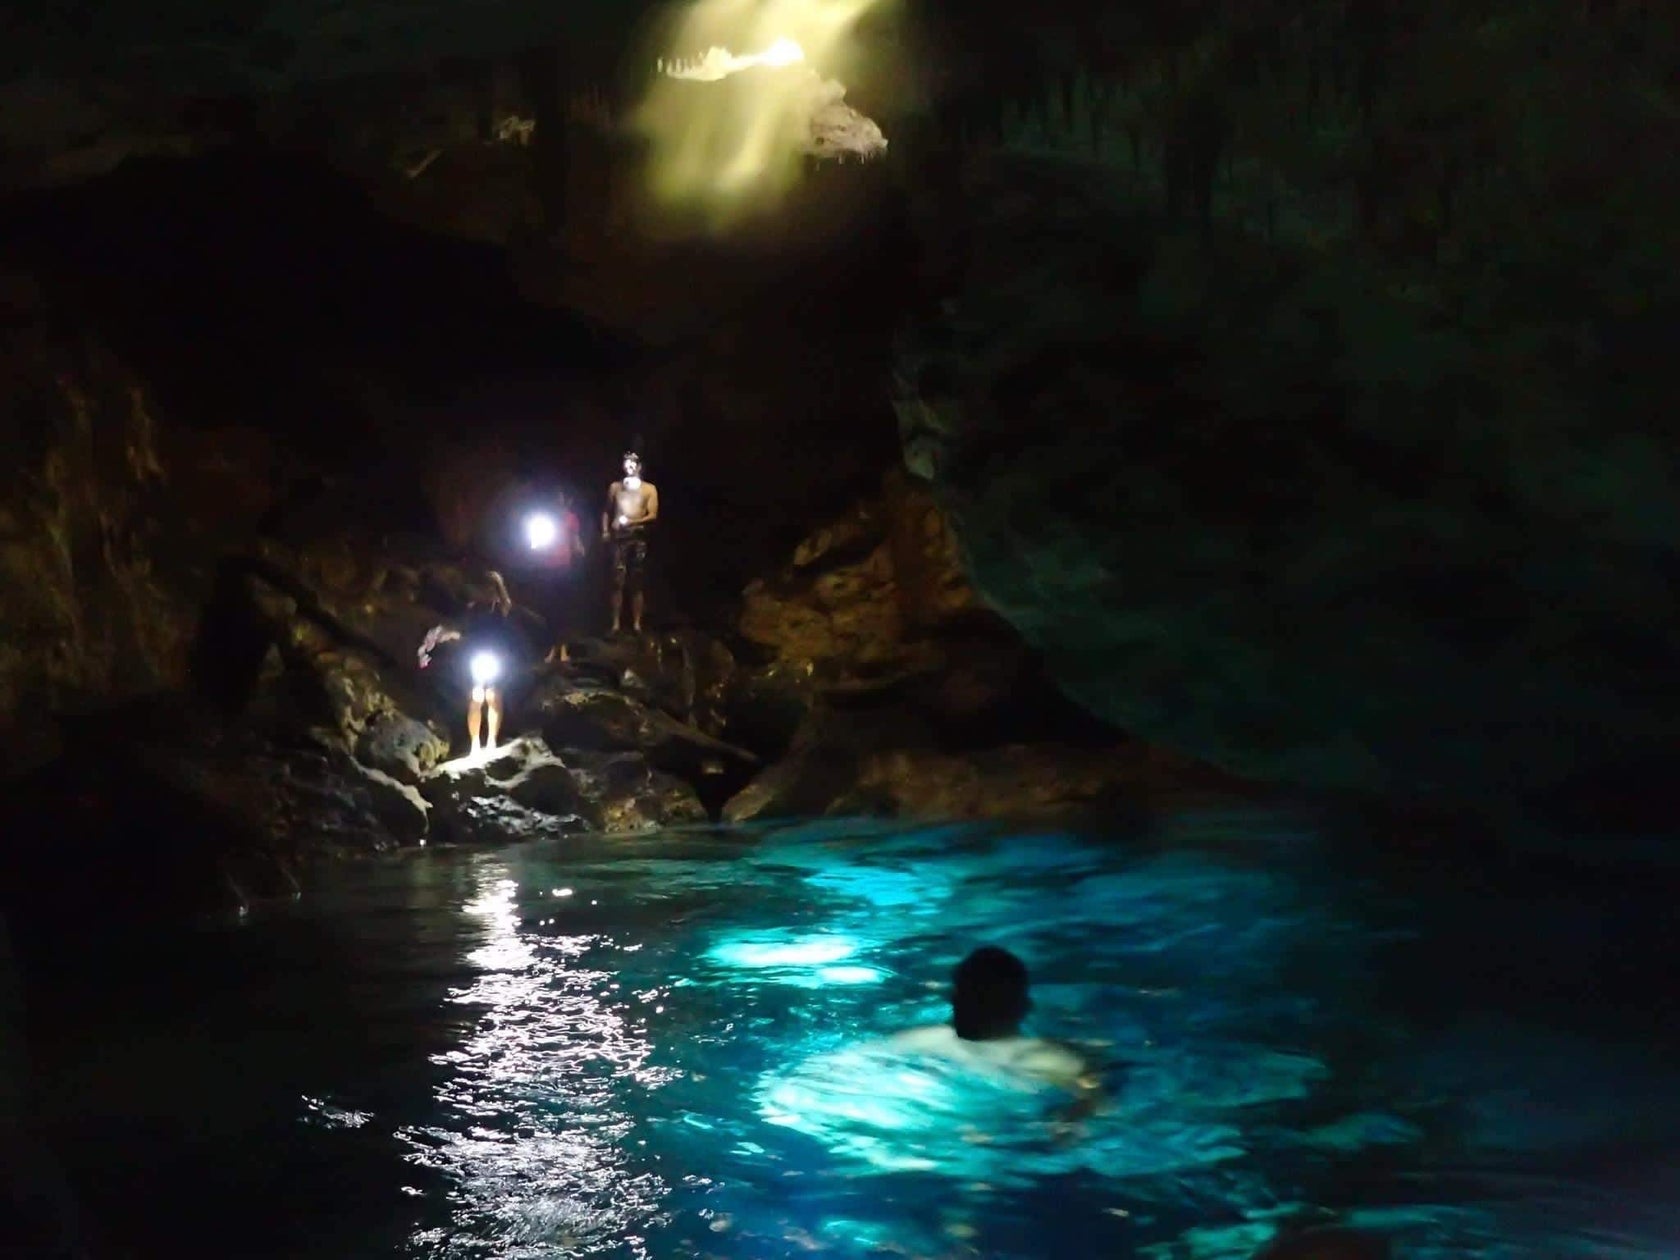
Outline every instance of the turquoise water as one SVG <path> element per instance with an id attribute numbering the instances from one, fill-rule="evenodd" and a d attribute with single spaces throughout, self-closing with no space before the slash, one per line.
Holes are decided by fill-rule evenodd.
<path id="1" fill-rule="evenodd" d="M 1347 870 L 1312 833 L 1280 816 L 1208 814 L 1178 818 L 1145 843 L 835 823 L 773 831 L 538 843 L 494 854 L 427 852 L 323 872 L 305 899 L 102 965 L 107 991 L 80 995 L 48 1019 L 58 1052 L 44 1078 L 77 1184 L 109 1231 L 159 1255 L 213 1231 L 227 1254 L 469 1258 L 883 1256 L 1247 1260 L 1285 1216 L 1332 1217 L 1387 1232 L 1404 1259 L 1652 1258 L 1680 1255 L 1680 1065 L 1652 984 L 1666 972 L 1638 925 L 1647 908 L 1633 891 L 1563 884 L 1515 893 Z M 978 943 L 1009 946 L 1033 968 L 1036 1032 L 1074 1044 L 1101 1068 L 1108 1100 L 1102 1112 L 1073 1129 L 1052 1118 L 1052 1101 L 893 1053 L 879 1039 L 942 1018 L 948 969 Z"/>

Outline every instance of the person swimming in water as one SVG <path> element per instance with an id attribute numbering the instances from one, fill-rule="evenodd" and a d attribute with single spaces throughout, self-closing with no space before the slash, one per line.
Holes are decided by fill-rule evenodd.
<path id="1" fill-rule="evenodd" d="M 1101 1082 L 1089 1063 L 1071 1048 L 1052 1041 L 1024 1034 L 1021 1027 L 1032 1008 L 1029 971 L 1018 956 L 998 946 L 984 946 L 973 951 L 953 970 L 950 1024 L 909 1030 L 896 1035 L 891 1042 L 900 1049 L 945 1060 L 983 1075 L 1027 1085 L 1049 1086 L 1072 1096 L 1072 1105 L 1061 1114 L 1064 1120 L 1076 1120 L 1092 1114 L 1101 1102 Z"/>
<path id="2" fill-rule="evenodd" d="M 994 1161 L 1011 1162 L 1023 1147 L 1048 1136 L 1058 1148 L 1074 1145 L 1104 1097 L 1097 1071 L 1074 1049 L 1024 1032 L 1023 1024 L 1032 1006 L 1026 964 L 1007 950 L 988 945 L 967 955 L 952 973 L 950 1022 L 857 1041 L 811 1056 L 788 1069 L 767 1072 L 757 1091 L 759 1112 L 769 1123 L 799 1131 L 827 1146 L 834 1154 L 881 1169 L 990 1168 Z"/>

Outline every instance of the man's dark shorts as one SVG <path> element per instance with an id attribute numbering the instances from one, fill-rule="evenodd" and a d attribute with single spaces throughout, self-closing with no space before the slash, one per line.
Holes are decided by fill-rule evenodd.
<path id="1" fill-rule="evenodd" d="M 632 533 L 613 539 L 613 565 L 615 576 L 621 580 L 632 579 L 639 582 L 643 575 L 647 552 L 647 542 L 645 536 L 639 533 Z"/>

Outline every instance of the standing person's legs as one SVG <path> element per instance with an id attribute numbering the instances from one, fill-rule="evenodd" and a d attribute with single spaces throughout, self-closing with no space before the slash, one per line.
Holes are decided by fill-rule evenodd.
<path id="1" fill-rule="evenodd" d="M 634 633 L 640 634 L 642 630 L 645 605 L 645 576 L 647 544 L 645 539 L 637 538 L 630 543 L 630 567 L 632 590 L 632 623 Z"/>
<path id="2" fill-rule="evenodd" d="M 629 559 L 628 550 L 630 543 L 624 540 L 617 540 L 612 543 L 611 609 L 610 633 L 616 634 L 620 631 L 623 600 L 627 579 Z"/>
<path id="3" fill-rule="evenodd" d="M 581 574 L 573 567 L 550 578 L 548 590 L 548 606 L 546 610 L 551 642 L 546 658 L 551 661 L 565 661 L 569 659 L 569 644 L 579 633 L 578 601 L 582 592 Z"/>
<path id="4" fill-rule="evenodd" d="M 482 716 L 486 698 L 486 688 L 476 685 L 472 689 L 467 718 L 471 752 L 476 753 L 480 750 L 480 736 Z"/>
<path id="5" fill-rule="evenodd" d="M 486 751 L 494 751 L 497 747 L 503 712 L 502 693 L 501 688 L 491 687 L 485 689 L 486 719 Z"/>

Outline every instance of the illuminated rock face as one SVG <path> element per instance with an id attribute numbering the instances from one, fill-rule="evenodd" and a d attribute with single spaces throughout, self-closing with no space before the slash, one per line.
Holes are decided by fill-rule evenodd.
<path id="1" fill-rule="evenodd" d="M 774 654 L 775 659 L 807 672 L 891 671 L 927 663 L 932 649 L 930 636 L 976 607 L 947 523 L 927 491 L 900 475 L 887 478 L 881 496 L 867 500 L 806 538 L 783 573 L 751 582 L 744 593 L 738 629 L 744 638 Z"/>
<path id="2" fill-rule="evenodd" d="M 869 160 L 885 155 L 888 143 L 878 124 L 845 102 L 844 97 L 845 90 L 839 83 L 824 83 L 824 96 L 810 118 L 809 154 L 820 158 Z"/>
<path id="3" fill-rule="evenodd" d="M 633 125 L 647 143 L 646 186 L 656 205 L 706 216 L 716 228 L 778 205 L 800 178 L 804 158 L 875 157 L 885 151 L 886 140 L 879 126 L 845 102 L 845 87 L 839 78 L 860 65 L 866 51 L 853 33 L 857 24 L 880 0 L 770 0 L 750 7 L 720 0 L 695 0 L 680 12 L 668 37 L 673 48 L 706 48 L 701 55 L 659 62 L 660 73 L 637 109 Z"/>
<path id="4" fill-rule="evenodd" d="M 717 47 L 709 50 L 707 56 L 691 66 L 660 67 L 669 78 L 711 84 L 744 72 L 753 76 L 744 81 L 750 104 L 743 117 L 749 126 L 724 141 L 736 150 L 752 142 L 747 133 L 755 116 L 761 119 L 765 110 L 785 112 L 788 132 L 798 150 L 814 157 L 871 159 L 884 154 L 888 145 L 879 125 L 845 102 L 845 85 L 822 77 L 805 64 L 802 50 L 791 40 L 782 40 L 760 55 L 737 56 Z M 707 97 L 696 93 L 688 104 L 703 114 L 712 106 Z"/>

